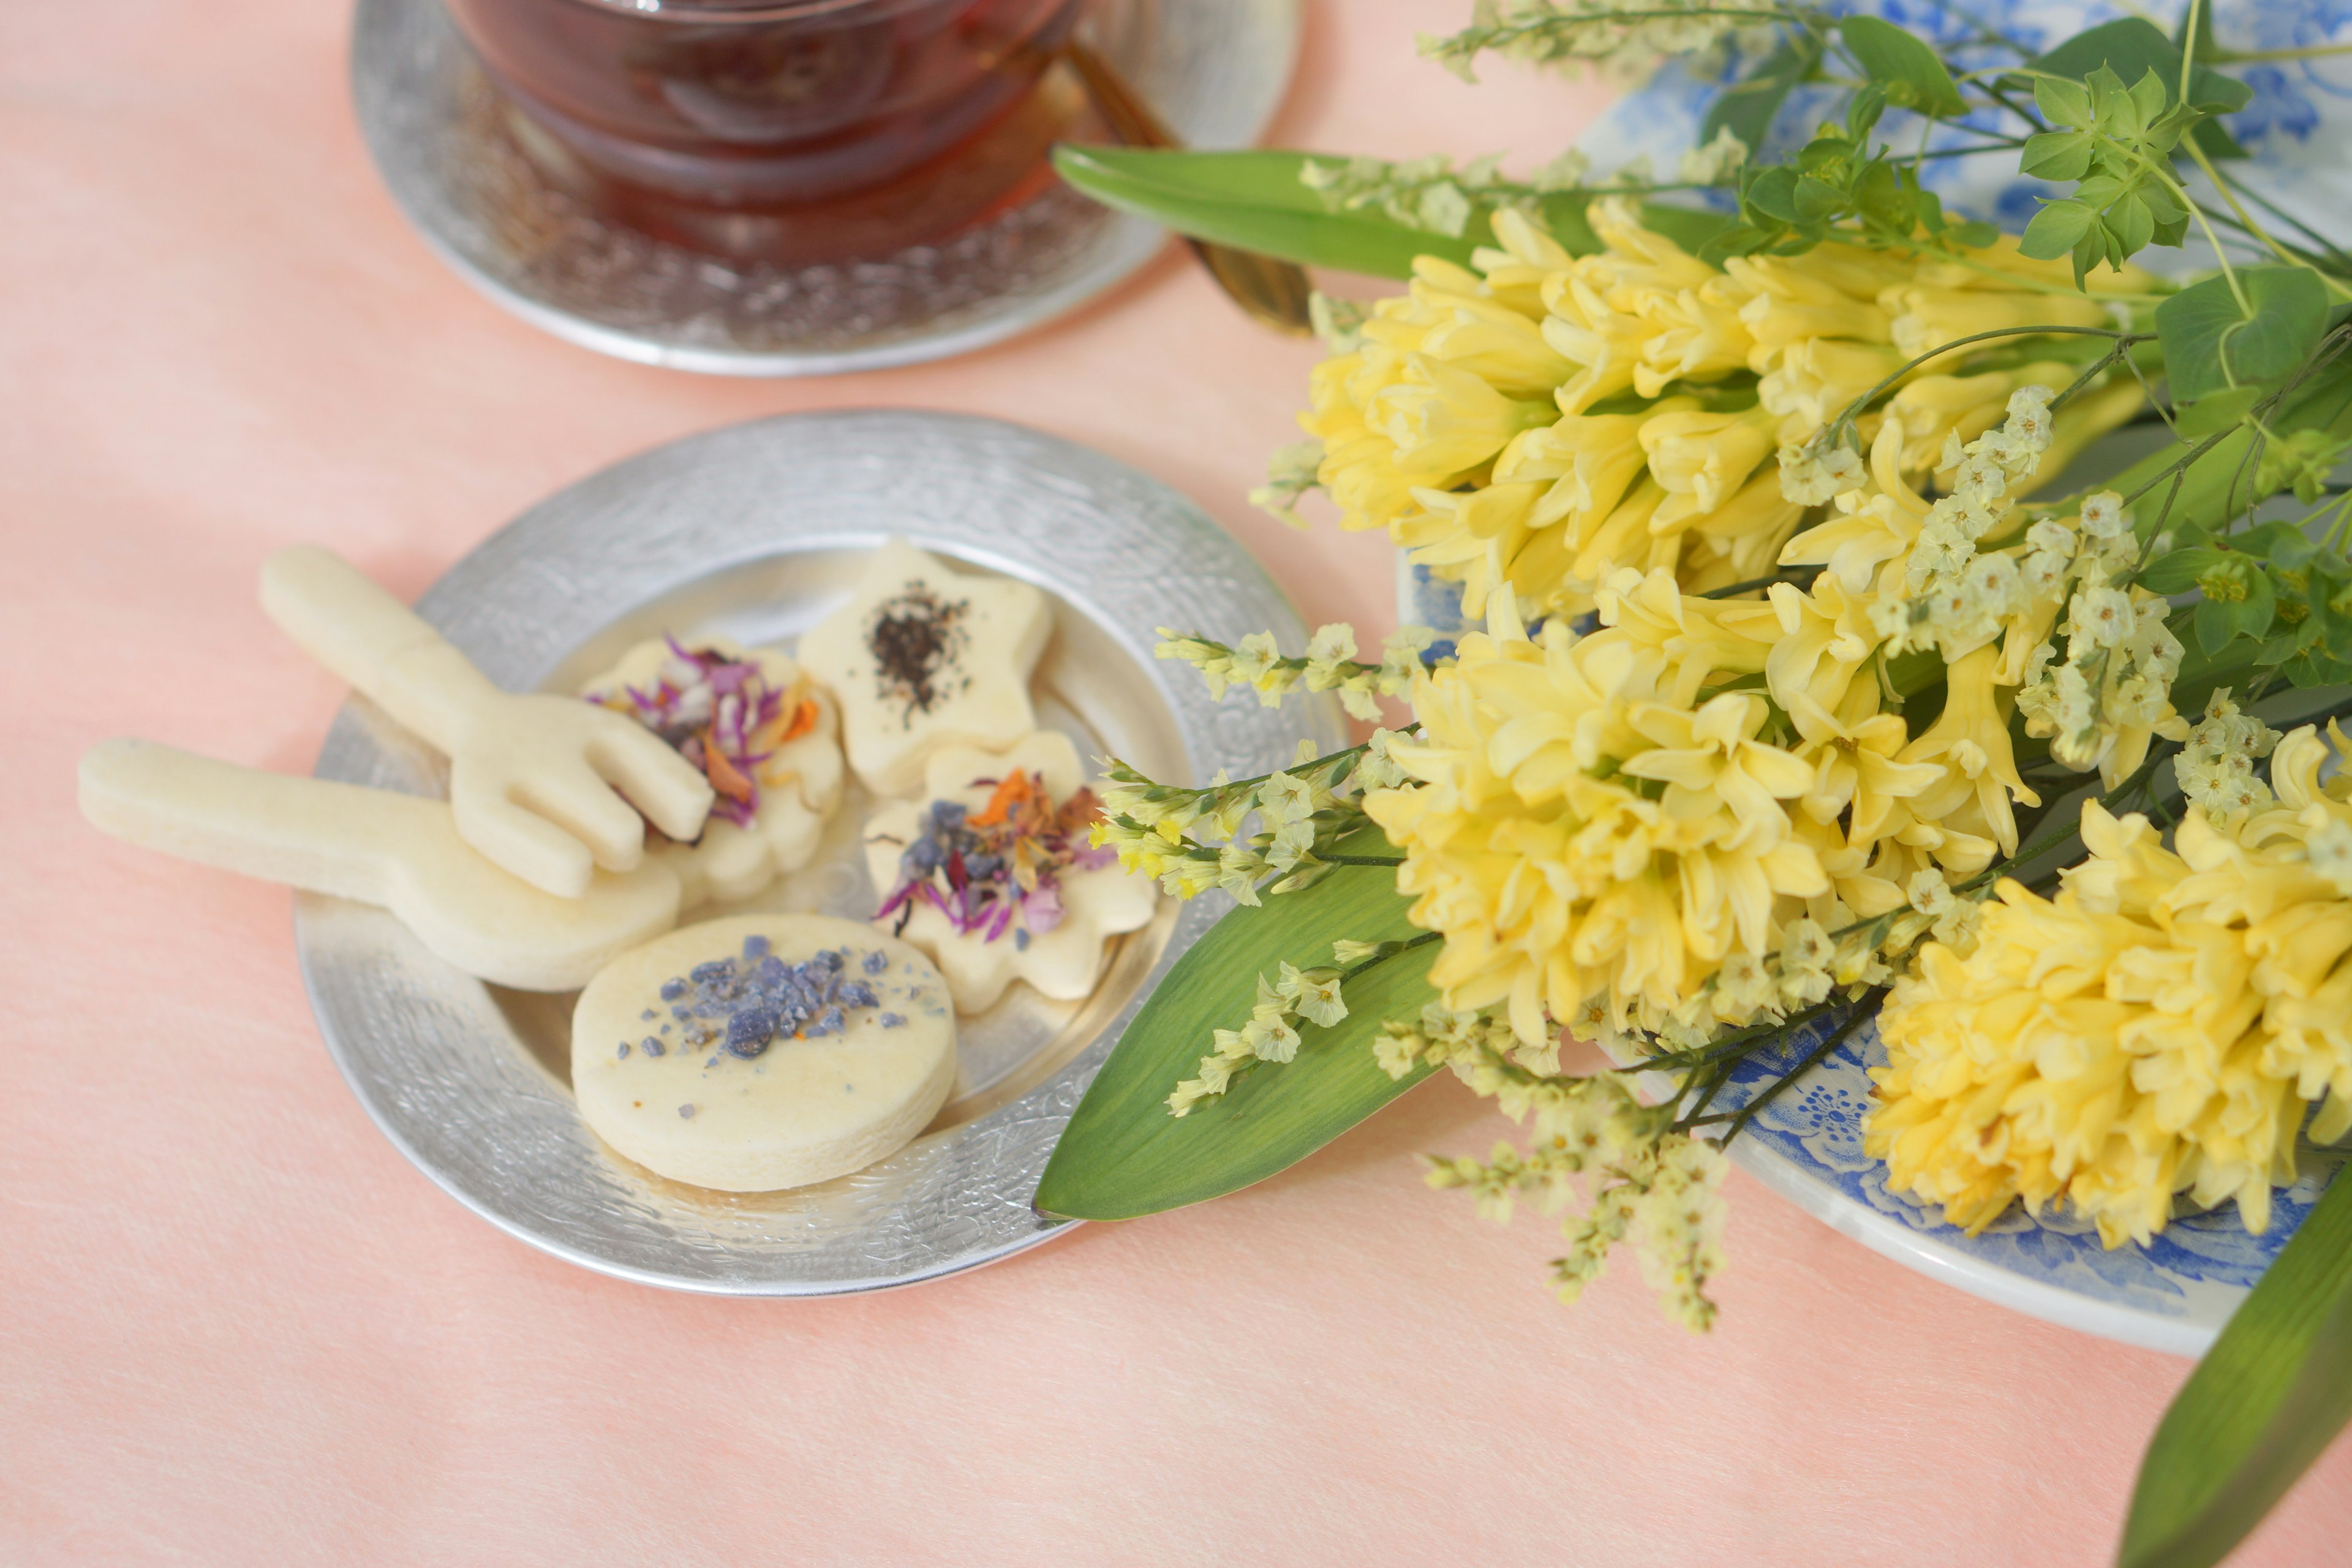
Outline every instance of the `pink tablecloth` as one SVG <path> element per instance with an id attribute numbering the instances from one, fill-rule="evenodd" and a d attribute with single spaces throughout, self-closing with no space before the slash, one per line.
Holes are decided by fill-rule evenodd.
<path id="1" fill-rule="evenodd" d="M 782 409 L 898 404 L 1011 416 L 1104 449 L 1185 489 L 1237 532 L 1318 619 L 1386 627 L 1389 555 L 1381 539 L 1286 533 L 1241 500 L 1298 402 L 1311 349 L 1259 335 L 1175 257 L 1073 321 L 957 363 L 814 383 L 732 383 L 625 366 L 546 339 L 478 298 L 427 255 L 377 186 L 345 100 L 342 6 L 289 0 L 56 0 L 14 7 L 0 69 L 0 328 L 5 572 L 0 572 L 0 982 L 10 1003 L 0 1075 L 0 1561 L 45 1563 L 1384 1563 L 2085 1564 L 2105 1562 L 2144 1440 L 2188 1365 L 2021 1318 L 1900 1269 L 1737 1178 L 1721 1326 L 1701 1341 L 1663 1323 L 1629 1265 L 1567 1310 L 1539 1282 L 1553 1240 L 1533 1219 L 1499 1231 L 1417 1181 L 1416 1151 L 1484 1151 L 1500 1125 L 1455 1085 L 1437 1084 L 1283 1177 L 1207 1208 L 1077 1233 L 998 1267 L 896 1295 L 796 1304 L 706 1300 L 617 1283 L 549 1258 L 477 1221 L 411 1168 L 371 1127 L 320 1048 L 293 964 L 286 893 L 166 862 L 101 839 L 74 815 L 73 759 L 99 737 L 133 732 L 281 769 L 305 769 L 341 694 L 257 615 L 255 567 L 287 541 L 325 540 L 412 595 L 519 508 L 603 464 L 686 432 Z M 1278 142 L 1390 153 L 1554 151 L 1591 114 L 1596 94 L 1501 67 L 1476 94 L 1412 58 L 1412 34 L 1459 21 L 1456 0 L 1323 0 Z M 2352 1450 L 2338 1450 L 2244 1552 L 2248 1564 L 2343 1563 Z"/>

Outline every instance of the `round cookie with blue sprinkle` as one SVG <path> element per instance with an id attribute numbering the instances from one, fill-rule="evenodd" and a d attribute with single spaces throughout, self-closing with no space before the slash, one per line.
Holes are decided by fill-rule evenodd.
<path id="1" fill-rule="evenodd" d="M 919 950 L 858 922 L 816 915 L 749 915 L 684 927 L 622 956 L 595 975 L 574 1007 L 572 1063 L 574 1095 L 587 1124 L 618 1153 L 669 1179 L 724 1191 L 769 1191 L 823 1182 L 882 1160 L 919 1134 L 947 1099 L 956 1079 L 955 1014 L 941 975 Z"/>

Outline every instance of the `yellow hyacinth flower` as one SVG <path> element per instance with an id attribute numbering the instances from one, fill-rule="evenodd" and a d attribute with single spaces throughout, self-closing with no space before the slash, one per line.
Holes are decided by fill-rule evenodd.
<path id="1" fill-rule="evenodd" d="M 1942 1206 L 1950 1221 L 1979 1230 L 2020 1199 L 2033 1212 L 2060 1200 L 2095 1222 L 2108 1247 L 2162 1231 L 2178 1193 L 2202 1207 L 2234 1199 L 2249 1229 L 2266 1228 L 2272 1186 L 2294 1179 L 2294 1140 L 2308 1103 L 2326 1099 L 2314 1133 L 2330 1138 L 2352 1129 L 2352 900 L 2314 865 L 2309 839 L 2333 824 L 2352 825 L 2352 808 L 2316 781 L 2326 749 L 2307 727 L 2281 742 L 2271 770 L 2280 805 L 2227 831 L 2192 807 L 2169 850 L 2147 819 L 2085 805 L 2081 829 L 2090 855 L 2053 900 L 2005 881 L 1982 921 L 1972 952 L 1928 945 L 1914 977 L 1899 983 L 1880 1023 L 1889 1051 L 1864 1147 L 1889 1161 L 1889 1186 Z"/>
<path id="2" fill-rule="evenodd" d="M 2063 381 L 2064 360 L 1980 371 L 1965 355 L 1904 372 L 1907 345 L 1949 322 L 2010 321 L 2046 299 L 2049 322 L 2104 317 L 2105 303 L 2042 293 L 2046 268 L 1997 245 L 1959 264 L 1827 244 L 1798 257 L 1737 258 L 1718 268 L 1643 226 L 1633 203 L 1610 199 L 1587 213 L 1603 249 L 1575 258 L 1519 210 L 1494 214 L 1494 243 L 1474 252 L 1474 267 L 1420 258 L 1405 295 L 1374 304 L 1342 352 L 1316 367 L 1302 426 L 1322 447 L 1315 475 L 1349 528 L 1382 528 L 1435 574 L 1461 584 L 1472 616 L 1503 585 L 1530 612 L 1582 614 L 1613 572 L 1668 570 L 1687 591 L 1710 592 L 1769 574 L 1775 563 L 1829 563 L 1853 591 L 1866 591 L 1878 566 L 1910 548 L 1916 492 L 1891 479 L 1813 528 L 1794 553 L 1783 552 L 1806 511 L 1777 484 L 1772 446 L 1802 445 L 1862 396 L 1903 373 L 1889 399 L 1859 415 L 1865 436 L 1895 424 L 1904 437 L 1880 469 L 1919 485 L 1943 458 L 1948 439 L 1974 440 L 1997 421 L 2019 386 Z M 2129 416 L 2141 398 L 2134 378 L 2109 379 L 2060 410 L 2044 479 L 2084 442 Z"/>
<path id="3" fill-rule="evenodd" d="M 1602 629 L 1581 638 L 1555 620 L 1530 640 L 1506 587 L 1490 603 L 1486 630 L 1462 638 L 1456 662 L 1417 676 L 1412 699 L 1421 735 L 1391 743 L 1391 754 L 1412 784 L 1366 795 L 1365 808 L 1405 853 L 1398 887 L 1414 899 L 1412 919 L 1447 938 L 1431 973 L 1453 1008 L 1506 1005 L 1519 1039 L 1540 1047 L 1553 1026 L 1594 998 L 1614 1022 L 1654 1030 L 1699 996 L 1728 954 L 1770 952 L 1785 924 L 1831 889 L 1813 847 L 1793 833 L 1786 804 L 1812 787 L 1813 766 L 1759 737 L 1767 709 L 1760 697 L 1734 691 L 1695 701 L 1704 686 L 1760 670 L 1769 647 L 1724 620 L 1775 620 L 1769 605 L 1727 605 L 1680 595 L 1668 574 L 1621 574 L 1598 595 Z"/>

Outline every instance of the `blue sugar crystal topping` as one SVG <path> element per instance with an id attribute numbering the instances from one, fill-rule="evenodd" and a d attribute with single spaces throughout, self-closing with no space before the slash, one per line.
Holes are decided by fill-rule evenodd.
<path id="1" fill-rule="evenodd" d="M 907 1021 L 902 1016 L 895 1012 L 884 1012 L 879 1016 L 878 1022 L 883 1028 L 889 1029 L 904 1026 Z"/>
<path id="2" fill-rule="evenodd" d="M 630 1055 L 632 1047 L 628 1042 L 623 1041 L 618 1045 L 617 1053 L 617 1058 L 624 1060 Z"/>
<path id="3" fill-rule="evenodd" d="M 648 1038 L 643 1043 L 643 1048 L 646 1054 L 651 1057 L 659 1058 L 666 1054 L 666 1047 L 659 1039 Z"/>
<path id="4" fill-rule="evenodd" d="M 691 1119 L 696 1113 L 697 1108 L 691 1104 L 683 1104 L 678 1109 L 678 1114 L 683 1119 Z"/>
<path id="5" fill-rule="evenodd" d="M 730 1016 L 728 1022 L 726 1046 L 731 1055 L 748 1059 L 763 1052 L 775 1034 L 780 1018 L 780 1010 L 765 1004 L 756 1004 Z"/>
<path id="6" fill-rule="evenodd" d="M 798 963 L 790 963 L 774 954 L 767 938 L 747 938 L 740 957 L 709 961 L 663 984 L 662 994 L 672 1001 L 671 1016 L 682 1025 L 689 1048 L 719 1043 L 726 1054 L 744 1060 L 758 1057 L 780 1037 L 814 1037 L 840 1033 L 847 1027 L 847 1011 L 877 1007 L 879 998 L 871 984 L 849 977 L 853 965 L 869 974 L 886 973 L 890 963 L 884 952 L 824 950 Z M 650 1055 L 663 1054 L 659 1041 L 648 1037 L 642 1047 Z M 715 1066 L 721 1058 L 714 1055 L 705 1066 Z"/>

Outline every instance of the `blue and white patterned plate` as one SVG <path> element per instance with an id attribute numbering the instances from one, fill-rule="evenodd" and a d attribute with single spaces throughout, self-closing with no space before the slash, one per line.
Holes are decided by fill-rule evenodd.
<path id="1" fill-rule="evenodd" d="M 2311 1163 L 2303 1180 L 2276 1195 L 2267 1233 L 2248 1235 L 2232 1205 L 2203 1215 L 2184 1209 L 2153 1246 L 2105 1249 L 2090 1225 L 2061 1213 L 2035 1221 L 2017 1208 L 1975 1237 L 1942 1221 L 1937 1213 L 1887 1191 L 1884 1164 L 1862 1152 L 1862 1123 L 1873 1089 L 1867 1070 L 1887 1059 L 1874 1026 L 1866 1026 L 1758 1113 L 1731 1150 L 1735 1163 L 1801 1209 L 1895 1260 L 1994 1302 L 2110 1339 L 2176 1353 L 2199 1354 L 2316 1201 L 2336 1163 Z M 2253 162 L 2235 166 L 2246 184 L 2341 241 L 2352 229 L 2352 163 L 2342 156 L 2352 124 L 2352 58 L 2257 65 L 2241 73 L 2256 89 L 2252 104 L 2229 125 Z M 1929 37 L 1957 69 L 2015 61 L 2017 53 L 1983 42 L 1980 23 L 2038 52 L 2085 27 L 2135 13 L 2170 26 L 2183 7 L 2177 0 L 2135 8 L 2092 0 L 1974 0 L 1969 20 L 1934 0 L 1879 0 L 1846 9 L 1873 11 Z M 1613 105 L 1578 142 L 1602 173 L 1643 158 L 1660 177 L 1671 177 L 1723 81 L 1744 68 L 1736 53 L 1720 76 L 1701 79 L 1673 67 Z M 2214 6 L 2219 41 L 2240 50 L 2273 50 L 2352 39 L 2352 0 L 2221 0 Z M 1951 210 L 2020 230 L 2052 188 L 1977 157 L 1930 163 L 1927 179 Z M 1465 627 L 1457 591 L 1399 557 L 1399 619 L 1437 631 L 1441 656 Z M 1720 1108 L 1737 1110 L 1818 1044 L 1822 1033 L 1804 1029 L 1742 1068 L 1717 1097 Z M 1767 149 L 1790 150 L 1832 110 L 1834 89 L 1808 88 L 1793 95 L 1775 123 Z M 1907 145 L 1915 136 L 1891 116 L 1882 129 L 1890 141 Z M 2211 266 L 2210 257 L 2182 251 L 2173 268 Z"/>

